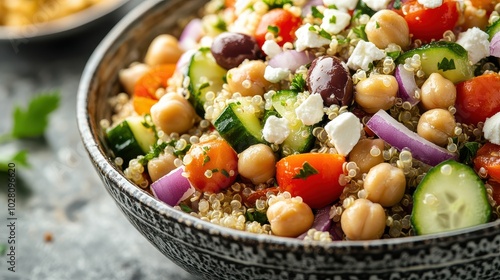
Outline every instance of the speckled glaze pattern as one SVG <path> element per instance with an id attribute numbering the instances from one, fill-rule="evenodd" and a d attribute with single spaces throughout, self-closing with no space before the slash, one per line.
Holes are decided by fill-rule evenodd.
<path id="1" fill-rule="evenodd" d="M 426 236 L 364 242 L 335 242 L 328 245 L 272 236 L 252 234 L 225 228 L 202 221 L 172 208 L 156 200 L 146 192 L 136 187 L 113 165 L 105 145 L 99 123 L 101 119 L 110 117 L 110 111 L 106 99 L 118 93 L 117 72 L 130 63 L 141 59 L 149 43 L 157 35 L 163 33 L 174 33 L 180 21 L 187 20 L 207 1 L 201 0 L 173 0 L 169 1 L 146 1 L 118 24 L 103 41 L 93 54 L 84 70 L 78 94 L 77 117 L 82 140 L 94 165 L 102 180 L 106 189 L 129 220 L 151 243 L 167 257 L 194 275 L 206 279 L 366 279 L 500 279 L 500 221 L 456 232 Z"/>

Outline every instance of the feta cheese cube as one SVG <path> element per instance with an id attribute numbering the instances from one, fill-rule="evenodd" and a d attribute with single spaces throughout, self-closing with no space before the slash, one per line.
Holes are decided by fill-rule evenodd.
<path id="1" fill-rule="evenodd" d="M 283 52 L 283 49 L 279 46 L 277 42 L 273 40 L 266 40 L 262 46 L 262 50 L 263 50 L 265 54 L 271 58 L 280 53 Z"/>
<path id="2" fill-rule="evenodd" d="M 483 130 L 484 137 L 490 142 L 497 145 L 500 145 L 500 112 L 497 113 L 491 117 L 486 119 L 484 123 Z"/>
<path id="3" fill-rule="evenodd" d="M 270 66 L 266 66 L 264 74 L 264 78 L 268 81 L 272 83 L 277 83 L 282 80 L 288 77 L 291 73 L 289 69 L 281 68 L 274 68 Z"/>
<path id="4" fill-rule="evenodd" d="M 435 8 L 439 7 L 443 4 L 443 0 L 418 0 L 418 3 L 422 4 L 425 8 Z"/>
<path id="5" fill-rule="evenodd" d="M 290 133 L 289 124 L 288 120 L 284 118 L 279 118 L 275 116 L 271 116 L 267 118 L 266 122 L 262 131 L 263 137 L 266 141 L 272 143 L 277 144 L 281 144 L 288 137 Z"/>
<path id="6" fill-rule="evenodd" d="M 464 32 L 460 33 L 456 42 L 466 49 L 469 55 L 469 60 L 474 64 L 480 60 L 490 55 L 490 48 L 489 35 L 477 27 L 473 27 Z"/>
<path id="7" fill-rule="evenodd" d="M 295 47 L 297 51 L 302 51 L 308 48 L 318 48 L 330 44 L 330 40 L 325 38 L 321 36 L 316 32 L 309 30 L 313 26 L 309 23 L 307 23 L 296 30 L 295 34 L 297 38 Z"/>
<path id="8" fill-rule="evenodd" d="M 358 3 L 358 0 L 323 0 L 323 2 L 324 6 L 328 7 L 333 5 L 337 7 L 338 10 L 345 11 L 351 10 L 351 11 L 355 9 Z"/>
<path id="9" fill-rule="evenodd" d="M 331 34 L 338 34 L 348 26 L 349 26 L 351 20 L 351 16 L 346 12 L 341 11 L 333 9 L 326 9 L 323 13 L 324 16 L 320 27 L 325 30 Z"/>
<path id="10" fill-rule="evenodd" d="M 304 125 L 313 125 L 319 122 L 323 119 L 324 114 L 323 109 L 324 105 L 323 104 L 323 100 L 320 94 L 312 94 L 307 97 L 305 101 L 298 106 L 295 110 L 297 117 L 301 120 Z"/>
<path id="11" fill-rule="evenodd" d="M 352 112 L 347 112 L 339 115 L 324 126 L 327 133 L 330 141 L 334 146 L 338 153 L 344 156 L 347 156 L 360 139 L 361 133 L 362 125 L 358 117 L 356 117 Z"/>
<path id="12" fill-rule="evenodd" d="M 360 40 L 353 51 L 352 55 L 349 58 L 347 62 L 348 67 L 354 70 L 356 70 L 360 68 L 365 71 L 369 70 L 370 63 L 373 63 L 374 61 L 383 59 L 386 55 L 385 52 L 377 48 L 373 43 Z"/>
<path id="13" fill-rule="evenodd" d="M 368 7 L 375 11 L 379 11 L 383 9 L 386 9 L 391 1 L 392 0 L 362 0 Z"/>

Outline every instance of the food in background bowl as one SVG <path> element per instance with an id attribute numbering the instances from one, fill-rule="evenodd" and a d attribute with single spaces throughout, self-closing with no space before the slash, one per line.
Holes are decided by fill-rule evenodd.
<path id="1" fill-rule="evenodd" d="M 199 90 L 211 89 L 218 83 L 205 83 L 215 81 L 213 78 L 197 84 L 192 74 L 200 76 L 216 76 L 234 68 L 226 69 L 216 59 L 208 59 L 212 54 L 212 49 L 194 48 L 192 59 L 186 71 L 174 71 L 165 92 L 162 89 L 153 91 L 197 112 L 205 109 L 205 114 L 194 119 L 195 137 L 185 137 L 159 132 L 159 143 L 152 132 L 152 137 L 142 137 L 149 134 L 143 132 L 155 127 L 154 114 L 130 115 L 124 108 L 134 109 L 134 99 L 137 96 L 155 99 L 153 95 L 136 95 L 129 101 L 127 95 L 114 96 L 120 90 L 117 81 L 118 72 L 133 61 L 143 61 L 150 43 L 157 35 L 170 31 L 175 22 L 173 19 L 164 18 L 162 15 L 176 8 L 180 15 L 186 15 L 187 6 L 192 13 L 196 5 L 172 1 L 170 5 L 158 3 L 142 10 L 129 26 L 124 22 L 106 39 L 100 49 L 92 58 L 82 80 L 79 97 L 79 120 L 84 142 L 110 193 L 135 226 L 165 254 L 190 271 L 200 273 L 206 277 L 217 278 L 240 279 L 262 278 L 266 275 L 271 278 L 280 276 L 282 279 L 307 277 L 327 278 L 336 275 L 368 278 L 372 274 L 384 278 L 426 275 L 432 278 L 459 276 L 474 277 L 470 271 L 490 278 L 500 267 L 494 260 L 498 258 L 498 220 L 487 224 L 484 218 L 491 211 L 491 204 L 495 202 L 487 200 L 490 195 L 481 180 L 471 167 L 457 161 L 445 159 L 448 156 L 455 158 L 455 151 L 436 147 L 421 140 L 416 141 L 419 149 L 430 149 L 437 154 L 413 160 L 417 155 L 406 150 L 399 151 L 383 142 L 388 141 L 377 134 L 384 135 L 377 127 L 390 128 L 389 131 L 399 134 L 392 138 L 399 141 L 403 136 L 412 144 L 417 135 L 404 132 L 407 128 L 391 116 L 395 109 L 373 110 L 355 99 L 360 90 L 357 88 L 351 92 L 355 103 L 348 101 L 348 95 L 320 95 L 328 89 L 316 84 L 322 102 L 332 102 L 326 108 L 333 109 L 322 111 L 324 126 L 317 126 L 325 133 L 313 134 L 313 146 L 318 150 L 295 154 L 284 149 L 282 144 L 266 138 L 254 137 L 259 142 L 239 146 L 231 142 L 233 138 L 224 139 L 217 121 L 227 110 L 233 110 L 234 120 L 239 121 L 239 115 L 247 118 L 255 117 L 256 122 L 246 122 L 262 126 L 262 131 L 269 120 L 279 121 L 290 114 L 278 111 L 291 105 L 287 101 L 303 94 L 304 101 L 314 94 L 309 93 L 303 87 L 310 86 L 311 68 L 319 67 L 324 63 L 342 65 L 342 54 L 336 58 L 333 55 L 321 56 L 320 47 L 313 53 L 315 57 L 299 56 L 301 59 L 309 59 L 309 62 L 302 62 L 288 77 L 293 77 L 288 83 L 282 78 L 281 81 L 271 81 L 266 86 L 278 87 L 263 92 L 269 93 L 270 105 L 266 108 L 267 102 L 254 104 L 242 95 L 233 95 L 229 86 L 230 76 L 220 82 L 222 90 L 230 93 L 230 98 L 224 99 L 217 114 L 213 107 L 212 117 L 206 117 L 210 111 L 208 101 L 220 97 L 215 94 L 211 97 L 209 91 L 207 95 L 194 95 L 202 99 L 201 106 L 196 101 L 189 101 L 189 95 L 180 95 L 189 92 L 190 87 Z M 409 229 L 406 238 L 388 238 L 402 236 L 403 225 L 410 229 L 411 216 L 395 219 L 396 216 L 386 214 L 409 205 L 401 204 L 401 200 L 384 197 L 374 198 L 366 183 L 362 184 L 364 188 L 350 191 L 345 189 L 369 178 L 369 170 L 365 176 L 358 174 L 359 163 L 353 164 L 350 154 L 359 141 L 351 147 L 342 143 L 330 143 L 329 124 L 333 130 L 347 127 L 350 136 L 359 135 L 357 140 L 366 139 L 374 141 L 381 138 L 383 141 L 374 142 L 382 158 L 375 166 L 380 166 L 374 177 L 381 174 L 395 174 L 392 186 L 399 186 L 397 174 L 403 171 L 406 182 L 405 168 L 414 169 L 414 165 L 432 177 L 423 177 L 419 172 L 413 182 L 413 191 L 417 198 L 419 195 L 425 199 L 420 206 L 424 220 L 428 220 L 427 205 L 439 200 L 442 193 L 445 198 L 453 201 L 453 196 L 462 194 L 454 193 L 448 185 L 440 194 L 429 191 L 437 188 L 435 182 L 448 182 L 457 173 L 463 174 L 458 176 L 471 182 L 471 193 L 478 199 L 469 205 L 459 203 L 457 210 L 462 211 L 460 207 L 480 206 L 479 216 L 471 216 L 472 220 L 481 219 L 481 225 L 448 231 L 443 231 L 440 221 L 423 225 L 419 229 L 432 230 L 432 226 L 437 225 L 439 233 L 430 233 L 424 236 L 414 236 Z M 235 172 L 234 155 L 244 158 L 248 147 L 264 147 L 263 149 L 271 149 L 273 156 L 278 157 L 275 171 L 271 169 L 277 175 L 261 182 L 258 176 L 245 175 L 246 169 L 238 169 Z M 311 224 L 310 212 L 334 225 L 330 231 L 324 228 L 308 231 L 309 226 L 290 235 L 290 226 L 274 227 L 262 219 L 272 220 L 275 216 L 289 214 L 282 211 L 284 209 L 305 208 L 302 222 L 297 223 L 301 226 Z M 306 181 L 316 173 L 334 176 L 337 180 L 326 181 L 342 187 L 340 196 L 335 199 L 336 193 L 326 195 L 323 191 L 318 197 L 317 192 L 306 191 L 297 196 L 284 189 L 295 185 L 289 182 Z M 151 161 L 157 157 L 167 156 L 165 152 L 172 151 L 174 171 L 168 175 L 160 176 L 158 174 L 151 176 L 141 161 Z M 371 227 L 383 240 L 352 241 L 358 237 L 366 239 L 368 234 L 342 225 L 343 220 L 351 217 L 363 217 L 365 224 L 374 224 Z M 369 79 L 371 70 L 377 69 L 377 61 L 368 64 L 363 77 L 363 70 L 354 73 L 341 67 L 338 72 L 352 78 L 353 87 Z M 119 131 L 129 131 L 137 145 L 133 146 L 132 152 L 121 153 L 120 146 L 115 144 L 122 140 L 112 140 L 125 134 Z M 125 115 L 116 114 L 112 118 L 109 105 L 102 101 L 114 95 L 113 101 L 123 100 L 114 104 L 122 108 L 117 111 Z M 395 104 L 404 117 L 404 110 L 410 110 L 410 121 L 418 106 L 411 106 L 411 101 Z M 213 208 L 222 207 L 229 191 L 242 193 L 231 193 L 228 207 L 238 206 L 239 211 L 224 212 L 224 208 L 217 212 Z M 221 220 L 227 217 L 225 226 L 238 228 L 242 220 L 246 230 L 253 231 L 254 229 L 262 234 L 249 233 L 241 230 L 221 227 Z M 466 69 L 473 66 L 460 62 L 462 56 L 446 58 L 447 65 L 451 59 L 455 65 Z M 446 53 L 449 48 L 442 48 L 443 43 L 431 43 L 433 54 Z M 389 73 L 379 75 L 397 80 L 391 73 L 396 70 L 397 59 L 392 58 L 394 65 L 388 63 Z M 276 113 L 270 113 L 266 120 L 261 124 L 260 117 L 254 114 L 275 108 Z M 306 241 L 272 235 L 284 231 L 279 235 L 295 237 L 301 233 L 309 233 Z M 196 213 L 201 207 L 214 215 L 211 220 Z M 110 152 L 112 146 L 119 158 L 107 159 L 102 151 Z M 215 183 L 202 178 L 203 183 L 197 183 L 191 176 L 201 176 L 217 179 Z M 408 48 L 401 57 L 413 51 L 419 54 L 428 48 Z M 170 207 L 154 198 L 148 191 L 151 185 L 155 195 L 174 207 Z M 225 151 L 221 163 L 217 162 L 218 154 L 211 154 L 213 150 Z M 170 194 L 164 190 L 156 189 L 154 185 L 164 181 Z M 252 106 L 254 110 L 243 111 L 233 110 L 235 106 Z M 147 142 L 160 149 L 152 149 L 160 154 L 149 155 Z M 463 71 L 446 79 L 460 79 L 458 76 L 470 75 L 469 71 Z M 311 242 L 309 240 L 347 239 L 339 242 Z M 489 270 L 477 269 L 477 264 L 489 263 Z M 203 172 L 192 172 L 189 166 L 194 163 L 197 170 L 205 168 Z M 202 62 L 203 67 L 193 68 L 192 62 Z M 361 130 L 361 123 L 371 126 L 370 130 Z M 405 192 L 409 184 L 405 183 L 403 197 L 412 198 Z M 397 232 L 390 228 L 399 223 L 401 227 Z M 325 149 L 318 142 L 323 134 Z M 362 213 L 371 213 L 373 219 L 367 219 Z M 221 168 L 218 164 L 234 163 L 228 167 Z M 280 179 L 279 174 L 291 175 L 290 178 Z M 197 188 L 192 195 L 189 192 L 192 184 Z M 206 37 L 198 42 L 214 42 Z M 136 36 L 144 36 L 144 40 L 139 43 Z M 368 43 L 354 37 L 360 45 Z M 206 62 L 214 67 L 207 72 Z M 324 14 L 326 7 L 315 9 Z M 479 142 L 484 143 L 482 136 L 476 135 Z M 264 216 L 257 213 L 260 210 L 267 210 Z M 483 242 L 485 246 L 475 246 L 471 244 Z M 147 83 L 162 87 L 161 82 Z M 156 73 L 147 66 L 146 73 Z M 239 133 L 234 135 L 247 136 L 252 133 Z M 159 177 L 153 184 L 149 177 Z M 266 185 L 277 181 L 277 187 Z M 286 207 L 270 208 L 285 203 Z M 366 117 L 367 122 L 360 121 L 359 117 Z M 468 141 L 456 142 L 457 147 Z M 352 103 L 360 105 L 351 110 Z M 305 29 L 306 32 L 314 32 L 316 29 Z M 393 163 L 390 159 L 393 155 L 397 157 Z M 455 214 L 444 209 L 446 215 Z M 487 256 L 492 262 L 487 262 L 483 257 Z M 423 78 L 414 74 L 413 79 Z M 155 79 L 144 78 L 146 81 L 155 81 Z M 263 104 L 263 111 L 256 110 Z M 336 126 L 335 120 L 344 125 Z M 292 79 L 303 74 L 301 83 L 300 78 Z M 382 224 L 382 230 L 374 230 Z M 352 232 L 351 236 L 344 235 L 346 232 Z M 333 218 L 330 209 L 335 209 Z M 271 135 L 278 138 L 283 134 Z M 274 146 L 262 141 L 273 142 Z M 289 111 L 298 115 L 295 109 Z M 317 165 L 315 159 L 324 165 Z M 248 211 L 254 203 L 253 211 Z M 167 181 L 176 181 L 170 185 Z M 353 56 L 348 52 L 343 55 Z M 289 68 L 289 61 L 284 61 Z M 290 219 L 293 224 L 297 219 Z M 263 57 L 260 61 L 265 64 Z M 191 78 L 186 82 L 185 77 Z"/>

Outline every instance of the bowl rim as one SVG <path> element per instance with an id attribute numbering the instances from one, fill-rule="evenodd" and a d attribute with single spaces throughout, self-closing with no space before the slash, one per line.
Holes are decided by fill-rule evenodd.
<path id="1" fill-rule="evenodd" d="M 109 0 L 105 1 L 99 2 L 89 7 L 77 12 L 60 18 L 45 22 L 33 24 L 25 26 L 17 27 L 0 26 L 0 41 L 33 40 L 43 40 L 63 35 L 76 30 L 117 10 L 126 4 L 130 0 Z"/>
<path id="2" fill-rule="evenodd" d="M 94 80 L 94 75 L 97 71 L 108 49 L 112 48 L 114 42 L 125 36 L 125 31 L 130 29 L 144 17 L 148 11 L 160 5 L 171 5 L 163 2 L 174 2 L 176 1 L 149 0 L 143 2 L 117 23 L 101 42 L 90 57 L 83 71 L 78 90 L 77 101 L 77 121 L 81 139 L 90 158 L 96 167 L 102 169 L 103 173 L 119 187 L 120 191 L 148 206 L 165 218 L 173 219 L 189 227 L 196 227 L 196 229 L 213 235 L 217 235 L 235 240 L 239 242 L 266 243 L 277 245 L 300 247 L 330 249 L 352 248 L 379 249 L 389 247 L 402 246 L 409 247 L 418 244 L 453 242 L 458 240 L 465 235 L 474 235 L 493 230 L 500 233 L 500 219 L 495 221 L 467 228 L 446 232 L 425 235 L 362 241 L 347 240 L 338 242 L 322 242 L 306 241 L 294 238 L 289 238 L 263 234 L 257 234 L 225 227 L 205 221 L 178 210 L 158 200 L 141 189 L 125 178 L 123 174 L 105 154 L 98 140 L 97 131 L 92 128 L 88 108 L 88 98 L 91 85 Z"/>

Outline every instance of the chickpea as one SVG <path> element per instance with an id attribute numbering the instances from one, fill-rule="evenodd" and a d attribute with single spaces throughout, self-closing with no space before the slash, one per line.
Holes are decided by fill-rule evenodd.
<path id="1" fill-rule="evenodd" d="M 384 209 L 380 204 L 372 202 L 370 200 L 369 199 L 356 199 L 342 214 L 341 219 L 341 227 L 348 240 L 365 240 L 378 239 L 382 237 L 386 223 L 386 217 Z"/>
<path id="2" fill-rule="evenodd" d="M 464 10 L 461 17 L 459 21 L 460 26 L 464 30 L 466 30 L 473 27 L 477 27 L 483 30 L 485 30 L 488 25 L 488 21 L 487 10 L 483 8 L 483 9 L 478 8 L 473 6 L 470 1 L 464 1 Z M 492 0 L 491 3 L 495 3 Z M 494 4 L 489 4 L 493 6 Z M 495 8 L 491 7 L 489 8 Z"/>
<path id="3" fill-rule="evenodd" d="M 456 124 L 455 119 L 453 115 L 447 110 L 441 109 L 432 109 L 422 114 L 419 120 L 417 127 L 417 133 L 424 138 L 431 142 L 435 143 L 436 145 L 443 146 L 448 143 L 448 137 L 453 137 Z"/>
<path id="4" fill-rule="evenodd" d="M 304 203 L 300 197 L 296 197 L 288 199 L 280 200 L 270 205 L 267 211 L 267 217 L 270 223 L 272 233 L 278 236 L 291 237 L 296 237 L 310 229 L 314 220 L 314 216 L 311 208 L 305 203 Z"/>
<path id="5" fill-rule="evenodd" d="M 147 65 L 142 63 L 136 63 L 125 69 L 120 70 L 119 73 L 119 79 L 126 93 L 132 95 L 133 93 L 136 82 L 148 71 L 150 70 L 150 66 Z"/>
<path id="6" fill-rule="evenodd" d="M 275 171 L 276 159 L 274 154 L 271 148 L 264 144 L 257 144 L 253 145 L 246 149 L 238 155 L 238 170 L 240 175 L 251 180 L 255 184 L 263 183 L 275 176 Z"/>
<path id="7" fill-rule="evenodd" d="M 373 202 L 375 202 L 385 207 L 389 207 L 393 206 L 403 198 L 406 188 L 406 179 L 403 170 L 400 169 L 388 163 L 384 162 L 371 168 L 364 179 L 364 188 L 367 194 L 367 199 Z"/>
<path id="8" fill-rule="evenodd" d="M 196 114 L 192 105 L 182 96 L 174 92 L 169 92 L 163 96 L 158 102 L 151 107 L 151 115 L 153 123 L 163 131 L 168 134 L 175 132 L 181 134 L 187 132 L 193 125 L 196 119 Z"/>
<path id="9" fill-rule="evenodd" d="M 380 109 L 387 110 L 393 106 L 395 102 L 398 90 L 398 84 L 394 76 L 391 75 L 375 74 L 359 82 L 356 86 L 356 90 L 354 98 L 357 103 L 368 113 L 376 113 Z"/>
<path id="10" fill-rule="evenodd" d="M 432 73 L 423 84 L 421 88 L 421 104 L 423 108 L 427 110 L 439 108 L 443 109 L 447 109 L 455 104 L 457 94 L 455 85 L 449 80 L 445 78 L 439 73 Z"/>
<path id="11" fill-rule="evenodd" d="M 227 81 L 230 92 L 239 92 L 243 96 L 248 96 L 263 95 L 267 91 L 266 89 L 272 84 L 264 78 L 264 74 L 266 65 L 263 61 L 257 60 L 243 62 L 239 67 L 230 69 L 227 74 Z"/>
<path id="12" fill-rule="evenodd" d="M 384 141 L 380 139 L 362 139 L 355 145 L 349 154 L 349 160 L 356 163 L 359 169 L 361 174 L 366 173 L 373 167 L 378 164 L 384 161 L 383 155 L 384 145 Z"/>
<path id="13" fill-rule="evenodd" d="M 387 48 L 392 43 L 398 45 L 403 49 L 406 49 L 410 44 L 410 34 L 408 24 L 404 18 L 392 10 L 382 10 L 375 13 L 366 24 L 365 30 L 368 40 L 377 46 L 378 48 L 383 49 Z"/>
<path id="14" fill-rule="evenodd" d="M 179 59 L 183 52 L 179 45 L 178 41 L 173 35 L 163 34 L 156 37 L 151 43 L 147 51 L 144 59 L 145 63 L 151 66 L 159 65 L 164 64 L 176 63 Z"/>
<path id="15" fill-rule="evenodd" d="M 157 180 L 176 168 L 174 162 L 176 158 L 173 154 L 169 153 L 163 153 L 157 158 L 155 158 L 148 161 L 147 168 L 150 177 L 153 182 Z"/>

